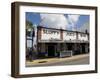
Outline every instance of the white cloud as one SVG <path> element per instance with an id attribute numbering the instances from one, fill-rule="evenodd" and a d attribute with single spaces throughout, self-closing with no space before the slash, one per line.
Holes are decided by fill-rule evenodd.
<path id="1" fill-rule="evenodd" d="M 82 25 L 78 30 L 78 31 L 83 32 L 85 32 L 87 29 L 87 32 L 90 32 L 89 27 L 90 25 L 88 20 L 87 22 Z"/>
<path id="2" fill-rule="evenodd" d="M 66 18 L 63 14 L 40 14 L 42 20 L 41 21 L 40 25 L 46 27 L 54 28 L 61 29 L 67 29 L 68 22 Z"/>
<path id="3" fill-rule="evenodd" d="M 68 18 L 70 22 L 74 23 L 78 21 L 80 16 L 81 15 L 74 15 L 70 14 L 69 16 L 68 14 Z"/>
<path id="4" fill-rule="evenodd" d="M 75 15 L 69 14 L 67 18 L 69 23 L 69 28 L 72 30 L 76 30 L 76 26 L 77 28 L 76 23 L 78 22 L 80 15 Z"/>
<path id="5" fill-rule="evenodd" d="M 61 29 L 62 28 L 63 29 L 72 30 L 76 30 L 76 26 L 77 28 L 76 23 L 78 22 L 80 15 L 68 14 L 66 17 L 62 14 L 40 14 L 41 18 L 41 22 L 40 25 L 46 27 L 54 28 Z"/>

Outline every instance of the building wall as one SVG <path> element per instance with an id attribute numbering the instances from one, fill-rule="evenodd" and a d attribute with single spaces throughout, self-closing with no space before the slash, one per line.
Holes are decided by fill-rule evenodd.
<path id="1" fill-rule="evenodd" d="M 78 33 L 78 40 L 80 40 L 83 41 L 81 40 L 88 41 L 88 34 L 86 34 Z"/>
<path id="2" fill-rule="evenodd" d="M 55 39 L 60 40 L 60 31 L 58 30 L 54 30 L 46 29 L 42 29 L 41 33 L 42 35 L 41 36 L 41 40 L 50 40 Z"/>
<path id="3" fill-rule="evenodd" d="M 48 47 L 51 46 L 55 47 L 54 55 L 57 56 L 59 52 L 63 51 L 67 51 L 68 50 L 73 51 L 74 54 L 88 53 L 89 45 L 88 46 L 89 42 L 89 34 L 85 33 L 78 32 L 74 31 L 70 31 L 59 29 L 55 29 L 40 27 L 38 27 L 38 33 L 37 31 L 38 36 L 37 34 L 38 45 L 37 43 L 38 47 L 37 46 L 39 55 L 40 55 L 48 56 L 49 52 L 48 54 Z"/>
<path id="4" fill-rule="evenodd" d="M 63 40 L 76 40 L 76 33 L 74 32 L 63 31 Z"/>
<path id="5" fill-rule="evenodd" d="M 76 41 L 87 41 L 88 43 L 89 39 L 89 34 L 87 33 L 78 32 L 74 31 L 70 31 L 59 29 L 52 29 L 44 28 L 44 27 L 40 29 L 38 33 L 38 37 L 39 35 L 38 40 L 39 40 L 43 41 L 44 39 L 44 43 L 46 41 L 50 42 L 50 40 L 54 40 L 55 42 L 61 40 L 62 42 L 67 41 L 71 42 L 70 41 L 70 40 L 78 42 Z"/>

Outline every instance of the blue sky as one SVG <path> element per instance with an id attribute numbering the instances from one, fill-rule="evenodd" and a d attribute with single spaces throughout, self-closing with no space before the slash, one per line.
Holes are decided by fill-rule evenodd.
<path id="1" fill-rule="evenodd" d="M 70 29 L 70 30 L 73 28 L 73 25 L 76 26 L 78 28 L 82 27 L 82 25 L 84 25 L 85 23 L 89 22 L 90 18 L 89 18 L 89 15 L 79 15 L 79 16 L 77 16 L 76 15 L 74 16 L 74 14 L 62 14 L 67 19 L 67 26 L 66 27 L 69 26 L 67 29 Z M 55 18 L 53 16 L 50 16 L 48 15 L 48 16 L 44 16 L 47 15 L 46 13 L 33 13 L 33 12 L 26 12 L 26 20 L 28 20 L 34 24 L 36 25 L 39 25 L 41 21 L 41 19 L 42 18 L 40 14 L 44 14 L 42 15 L 43 17 L 49 17 L 44 19 L 46 19 L 46 21 L 44 20 L 42 24 L 47 24 L 48 23 L 48 24 L 50 24 L 50 21 L 52 18 Z M 63 20 L 63 18 L 61 18 L 62 16 L 59 17 L 59 14 L 57 14 L 58 16 L 59 17 L 57 20 L 57 22 L 60 17 L 62 21 Z M 73 16 L 69 16 L 69 15 L 73 15 Z M 47 20 L 50 20 L 47 22 Z M 51 19 L 49 19 L 50 17 Z M 46 27 L 46 25 L 44 27 Z M 47 23 L 44 22 L 47 22 Z M 55 23 L 55 24 L 57 24 Z M 75 16 L 76 16 L 76 17 Z M 56 17 L 57 18 L 57 17 Z M 61 21 L 60 21 L 61 22 Z M 66 24 L 66 23 L 65 23 Z M 65 25 L 64 26 L 65 26 Z"/>
<path id="2" fill-rule="evenodd" d="M 87 22 L 89 22 L 89 15 L 81 15 L 79 19 L 79 20 L 76 25 L 80 27 L 82 27 L 83 24 Z"/>
<path id="3" fill-rule="evenodd" d="M 27 12 L 26 15 L 26 20 L 28 20 L 34 24 L 38 25 L 39 24 L 41 19 L 40 18 L 40 14 L 38 13 Z"/>

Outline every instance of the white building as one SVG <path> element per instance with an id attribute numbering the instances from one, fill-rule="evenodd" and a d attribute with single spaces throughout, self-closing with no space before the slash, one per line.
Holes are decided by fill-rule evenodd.
<path id="1" fill-rule="evenodd" d="M 61 29 L 47 28 L 39 26 L 38 25 L 37 34 L 37 51 L 38 55 L 42 55 L 43 57 L 43 55 L 49 57 L 54 57 L 59 55 L 57 54 L 62 52 L 60 51 L 67 51 L 69 50 L 73 52 L 73 54 L 80 54 L 89 53 L 89 33 L 86 33 L 74 31 L 63 30 Z"/>

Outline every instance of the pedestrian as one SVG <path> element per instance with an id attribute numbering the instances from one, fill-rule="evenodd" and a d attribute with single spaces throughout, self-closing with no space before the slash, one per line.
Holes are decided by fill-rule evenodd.
<path id="1" fill-rule="evenodd" d="M 29 53 L 29 60 L 32 61 L 33 59 L 33 55 L 32 48 L 30 48 Z"/>

